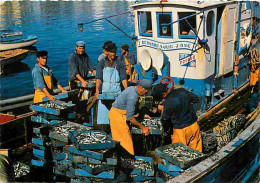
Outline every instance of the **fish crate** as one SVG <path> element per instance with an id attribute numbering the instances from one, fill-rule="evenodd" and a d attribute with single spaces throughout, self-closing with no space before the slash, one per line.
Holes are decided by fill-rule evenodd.
<path id="1" fill-rule="evenodd" d="M 153 176 L 147 176 L 133 175 L 135 176 L 131 175 L 132 179 L 132 182 L 143 182 L 152 181 L 156 178 Z"/>
<path id="2" fill-rule="evenodd" d="M 72 131 L 88 131 L 92 129 L 93 128 L 89 127 L 75 123 L 71 122 L 67 122 L 67 124 L 64 124 L 60 126 L 55 126 L 49 134 L 49 137 L 56 140 L 63 142 L 68 143 L 69 139 L 69 132 Z"/>
<path id="3" fill-rule="evenodd" d="M 30 166 L 20 162 L 16 162 L 12 165 L 13 167 L 14 177 L 17 178 L 24 176 L 29 174 L 31 170 L 30 167 Z"/>
<path id="4" fill-rule="evenodd" d="M 155 151 L 160 157 L 168 161 L 181 168 L 182 169 L 186 169 L 196 164 L 206 157 L 205 156 L 205 155 L 191 148 L 180 143 L 174 143 L 176 144 L 171 144 L 157 148 Z"/>
<path id="5" fill-rule="evenodd" d="M 63 121 L 57 120 L 47 120 L 41 116 L 31 116 L 31 122 L 33 122 L 43 124 L 50 126 L 54 126 L 58 124 L 63 123 Z"/>
<path id="6" fill-rule="evenodd" d="M 43 167 L 44 166 L 46 162 L 43 160 L 38 159 L 36 160 L 37 159 L 33 159 L 32 158 L 31 163 L 33 166 Z"/>
<path id="7" fill-rule="evenodd" d="M 78 132 L 80 131 L 69 132 L 69 137 L 71 141 L 76 147 L 77 149 L 82 150 L 105 149 L 114 147 L 115 145 L 114 141 L 104 132 L 103 132 L 96 130 L 91 130 L 89 131 L 84 131 Z"/>
<path id="8" fill-rule="evenodd" d="M 148 127 L 150 127 L 149 131 L 149 135 L 161 135 L 163 131 L 162 125 L 161 121 L 159 117 L 155 117 L 157 118 L 145 119 L 141 122 L 140 123 L 145 126 Z M 134 134 L 142 134 L 142 133 L 141 129 L 137 128 L 138 127 L 133 126 L 131 130 L 131 133 Z"/>
<path id="9" fill-rule="evenodd" d="M 115 170 L 116 167 L 108 165 L 100 164 L 83 164 L 75 163 L 75 167 L 76 165 L 77 167 L 86 171 L 91 174 L 96 175 L 101 173 L 102 172 L 106 171 Z"/>
<path id="10" fill-rule="evenodd" d="M 177 166 L 164 159 L 162 159 L 164 166 L 165 166 L 167 171 L 172 172 L 184 172 L 184 170 Z"/>
<path id="11" fill-rule="evenodd" d="M 101 93 L 103 94 L 99 94 L 99 99 L 102 100 L 114 100 L 120 95 L 117 93 Z"/>
<path id="12" fill-rule="evenodd" d="M 107 159 L 99 160 L 95 159 L 86 157 L 85 160 L 86 163 L 93 164 L 98 164 L 109 165 L 113 166 L 117 165 L 118 161 L 117 157 L 105 158 Z"/>
<path id="13" fill-rule="evenodd" d="M 58 116 L 60 115 L 64 115 L 69 113 L 72 112 L 75 106 L 75 104 L 68 103 L 55 101 L 48 101 L 46 102 L 42 102 L 34 104 L 33 103 L 30 107 L 31 110 L 37 111 L 35 112 L 40 112 L 49 114 Z"/>
<path id="14" fill-rule="evenodd" d="M 68 154 L 69 159 L 71 162 L 72 163 L 87 163 L 88 159 L 85 157 L 80 155 L 76 155 Z"/>
<path id="15" fill-rule="evenodd" d="M 89 150 L 85 150 L 81 151 L 77 149 L 74 145 L 68 145 L 64 147 L 64 151 L 65 150 L 72 154 L 81 155 L 85 157 L 94 158 L 92 159 L 102 160 L 106 158 L 111 156 L 114 151 L 114 149 L 112 148 L 110 148 L 102 150 L 93 151 Z"/>
<path id="16" fill-rule="evenodd" d="M 180 172 L 174 171 L 168 171 L 166 166 L 160 163 L 158 165 L 158 169 L 169 175 L 173 177 L 177 177 L 179 174 L 180 176 Z"/>
<path id="17" fill-rule="evenodd" d="M 74 169 L 75 176 L 80 176 L 94 178 L 109 179 L 114 179 L 115 177 L 115 170 L 111 170 L 102 172 L 96 175 L 93 175 L 82 169 Z"/>
<path id="18" fill-rule="evenodd" d="M 157 170 L 156 173 L 156 182 L 159 183 L 164 183 L 168 181 L 169 181 L 169 180 L 174 178 L 175 177 L 171 175 L 164 172 L 160 170 Z"/>
<path id="19" fill-rule="evenodd" d="M 90 79 L 86 80 L 86 86 L 87 84 L 86 88 L 94 88 L 96 85 L 96 79 Z M 78 82 L 77 85 L 78 87 L 82 87 L 81 82 Z"/>

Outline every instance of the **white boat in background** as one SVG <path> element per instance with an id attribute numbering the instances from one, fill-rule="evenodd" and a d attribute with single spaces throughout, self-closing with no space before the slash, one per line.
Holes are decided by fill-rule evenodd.
<path id="1" fill-rule="evenodd" d="M 15 49 L 20 48 L 26 47 L 34 45 L 37 41 L 37 37 L 35 36 L 30 35 L 25 37 L 23 36 L 22 32 L 14 32 L 7 30 L 1 30 L 0 32 L 2 32 L 0 39 L 0 51 Z"/>

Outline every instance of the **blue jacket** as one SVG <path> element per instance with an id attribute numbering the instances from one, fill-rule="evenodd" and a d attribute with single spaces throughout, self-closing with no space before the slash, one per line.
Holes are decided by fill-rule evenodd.
<path id="1" fill-rule="evenodd" d="M 78 74 L 85 79 L 86 79 L 87 76 L 89 71 L 91 71 L 95 70 L 94 66 L 92 65 L 91 65 L 89 56 L 85 53 L 81 55 L 78 55 L 75 50 L 71 55 L 70 55 L 68 60 L 69 64 L 69 68 L 68 73 L 69 81 L 72 81 L 77 79 L 76 76 Z"/>

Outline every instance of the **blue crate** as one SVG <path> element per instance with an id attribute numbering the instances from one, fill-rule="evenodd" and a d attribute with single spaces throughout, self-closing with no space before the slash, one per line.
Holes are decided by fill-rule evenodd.
<path id="1" fill-rule="evenodd" d="M 75 163 L 76 166 L 80 169 L 84 170 L 93 175 L 95 175 L 99 174 L 104 171 L 113 170 L 115 170 L 115 167 L 107 165 L 100 165 L 97 167 L 91 167 L 91 164 L 83 164 Z"/>
<path id="2" fill-rule="evenodd" d="M 180 143 L 173 143 L 175 144 L 171 144 L 154 149 L 158 156 L 159 156 L 167 161 L 168 161 L 181 168 L 182 169 L 186 169 L 194 165 L 199 162 L 205 158 L 205 156 L 204 154 L 197 151 L 191 148 Z M 185 150 L 190 152 L 195 153 L 199 156 L 198 157 L 192 160 L 186 161 L 179 161 L 178 158 L 174 158 L 163 152 L 165 149 L 172 148 L 178 148 L 176 147 L 180 146 L 184 148 Z M 180 154 L 181 156 L 181 153 Z"/>
<path id="3" fill-rule="evenodd" d="M 49 114 L 58 116 L 62 114 L 67 114 L 72 111 L 75 105 L 75 104 L 68 103 L 55 101 L 47 101 L 50 103 L 54 103 L 60 105 L 65 105 L 68 107 L 65 109 L 55 109 L 47 108 L 39 106 L 41 104 L 43 104 L 47 102 L 42 102 L 30 105 L 30 109 L 36 111 L 36 112 L 40 112 Z"/>
<path id="4" fill-rule="evenodd" d="M 135 168 L 131 173 L 131 175 L 135 175 L 148 176 L 154 176 L 154 172 L 153 159 L 151 157 L 147 157 L 135 156 L 136 161 L 137 160 L 141 160 L 146 162 L 151 163 L 152 168 L 150 169 L 152 170 L 146 170 L 148 171 L 141 169 L 139 169 Z"/>
<path id="5" fill-rule="evenodd" d="M 34 157 L 39 159 L 45 161 L 45 157 L 43 156 L 39 156 L 41 155 L 34 154 Z"/>
<path id="6" fill-rule="evenodd" d="M 114 93 L 101 93 L 103 94 L 99 94 L 99 100 L 115 100 L 119 95 L 120 94 Z"/>
<path id="7" fill-rule="evenodd" d="M 64 147 L 67 143 L 61 141 L 55 140 L 52 139 L 51 141 L 52 147 Z"/>
<path id="8" fill-rule="evenodd" d="M 111 148 L 103 150 L 96 151 L 86 150 L 81 151 L 77 149 L 74 145 L 68 145 L 64 147 L 64 150 L 68 150 L 67 151 L 73 154 L 81 155 L 87 157 L 99 160 L 102 160 L 110 155 L 111 155 L 114 150 L 114 149 Z"/>
<path id="9" fill-rule="evenodd" d="M 97 143 L 93 144 L 95 143 L 85 144 L 79 144 L 76 138 L 75 139 L 75 135 L 80 134 L 78 133 L 83 134 L 99 132 L 101 131 L 96 130 L 92 130 L 90 131 L 85 131 L 77 132 L 79 131 L 70 132 L 69 134 L 69 138 L 73 144 L 78 148 L 76 149 L 83 150 L 91 150 L 95 149 L 97 150 L 111 148 L 115 146 L 115 142 L 108 136 L 108 141 L 107 141 L 104 143 Z M 102 134 L 107 135 L 106 133 L 102 132 Z"/>
<path id="10" fill-rule="evenodd" d="M 37 160 L 33 159 L 32 158 L 31 163 L 33 166 L 43 167 L 45 163 L 45 161 L 41 160 Z"/>
<path id="11" fill-rule="evenodd" d="M 166 160 L 162 159 L 163 162 L 167 170 L 171 172 L 173 171 L 178 172 L 184 172 L 184 170 L 177 166 L 173 164 Z"/>
<path id="12" fill-rule="evenodd" d="M 86 80 L 87 84 L 86 82 L 87 86 L 86 88 L 92 88 L 96 86 L 96 79 L 90 79 Z M 81 82 L 77 82 L 77 86 L 79 87 L 82 87 Z"/>
<path id="13" fill-rule="evenodd" d="M 41 150 L 45 150 L 47 148 L 44 146 L 40 146 L 42 145 L 35 144 L 35 146 Z"/>
<path id="14" fill-rule="evenodd" d="M 35 116 L 31 116 L 31 122 L 35 122 L 40 123 L 47 124 L 50 122 L 44 118 Z"/>
<path id="15" fill-rule="evenodd" d="M 44 150 L 34 149 L 33 150 L 33 154 L 36 155 L 44 157 L 45 151 Z"/>
<path id="16" fill-rule="evenodd" d="M 144 121 L 151 120 L 149 119 L 143 119 L 145 120 L 141 122 L 139 122 L 145 126 L 150 127 L 149 131 L 149 135 L 160 135 L 164 132 L 161 129 L 161 125 L 157 124 L 159 125 L 148 125 L 144 124 Z M 141 130 L 141 129 L 138 128 L 138 127 L 134 127 L 131 129 L 131 133 L 134 134 L 143 134 Z M 158 117 L 154 117 L 150 119 L 154 120 L 154 119 L 156 120 L 160 120 L 160 118 Z"/>
<path id="17" fill-rule="evenodd" d="M 45 144 L 43 140 L 44 139 L 36 138 L 32 138 L 32 143 L 36 145 L 43 146 L 45 146 Z"/>
<path id="18" fill-rule="evenodd" d="M 63 142 L 68 143 L 69 139 L 69 130 L 66 134 L 62 134 L 56 133 L 55 128 L 54 130 L 55 126 L 51 132 L 50 130 L 49 136 L 50 138 Z M 81 132 L 82 130 L 87 131 L 92 129 L 93 128 L 89 127 L 79 124 L 72 122 L 67 121 L 67 122 L 65 125 L 64 123 L 58 126 L 57 124 L 57 127 L 63 127 L 63 125 L 65 129 L 65 126 L 71 126 L 76 127 L 77 131 L 78 130 L 82 129 Z"/>
<path id="19" fill-rule="evenodd" d="M 77 155 L 73 155 L 69 154 L 68 156 L 70 161 L 73 163 L 86 163 L 87 161 L 87 159 L 83 156 Z"/>
<path id="20" fill-rule="evenodd" d="M 158 165 L 158 169 L 174 177 L 178 177 L 176 176 L 180 175 L 180 172 L 174 171 L 168 171 L 165 165 L 164 165 L 160 163 Z"/>
<path id="21" fill-rule="evenodd" d="M 55 160 L 59 160 L 57 161 L 63 160 L 68 156 L 67 153 L 54 153 L 53 158 Z"/>
<path id="22" fill-rule="evenodd" d="M 82 169 L 75 169 L 75 175 L 77 176 L 81 176 L 95 178 L 110 179 L 114 179 L 115 175 L 115 171 L 107 172 L 102 172 L 97 175 L 93 175 Z"/>
<path id="23" fill-rule="evenodd" d="M 153 180 L 156 178 L 152 176 L 136 176 L 134 177 L 133 178 L 133 182 L 142 182 L 146 181 Z"/>

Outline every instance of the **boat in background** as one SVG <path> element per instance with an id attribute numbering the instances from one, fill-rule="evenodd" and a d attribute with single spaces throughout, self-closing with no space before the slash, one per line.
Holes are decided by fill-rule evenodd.
<path id="1" fill-rule="evenodd" d="M 30 35 L 25 37 L 21 31 L 15 32 L 11 30 L 7 29 L 3 29 L 5 30 L 0 30 L 1 35 L 0 40 L 0 51 L 15 49 L 19 48 L 28 47 L 34 45 L 36 42 L 37 44 L 37 36 Z"/>

